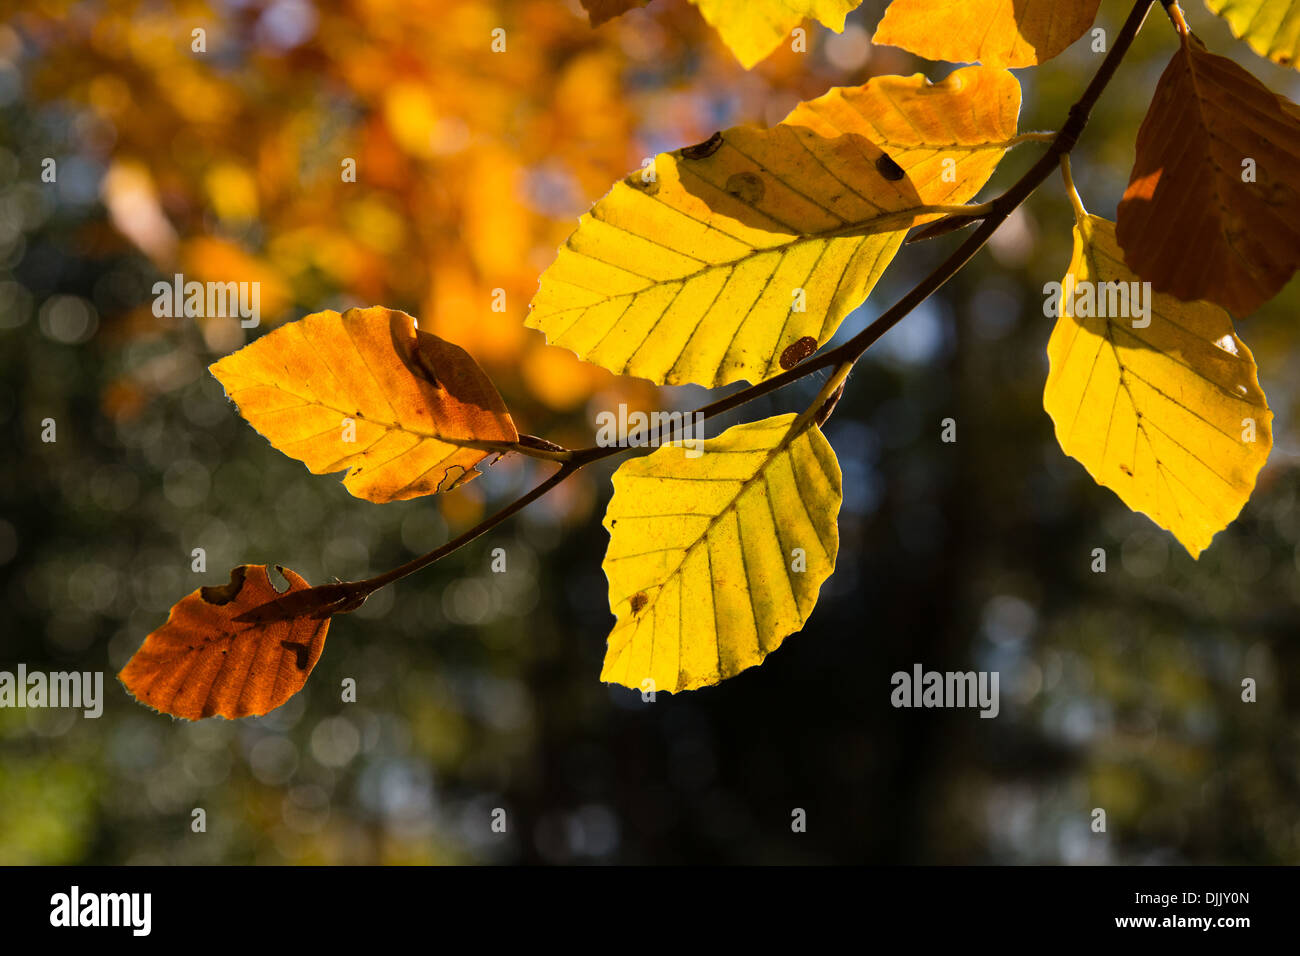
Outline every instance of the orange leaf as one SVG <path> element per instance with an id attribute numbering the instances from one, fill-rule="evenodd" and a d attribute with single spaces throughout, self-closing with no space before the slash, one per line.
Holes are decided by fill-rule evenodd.
<path id="1" fill-rule="evenodd" d="M 378 503 L 401 500 L 450 489 L 476 476 L 475 466 L 501 445 L 516 442 L 518 433 L 495 387 L 471 356 L 459 347 L 417 328 L 413 317 L 402 312 L 375 307 L 317 313 L 279 328 L 210 367 L 244 417 L 278 450 L 305 463 L 315 475 L 350 469 L 343 484 L 354 495 Z"/>
<path id="2" fill-rule="evenodd" d="M 1081 36 L 1094 21 L 1101 0 L 893 0 L 873 37 L 873 43 L 900 47 L 927 59 L 1005 67 L 1025 67 L 1039 64 L 1059 54 Z"/>
<path id="3" fill-rule="evenodd" d="M 1137 139 L 1135 165 L 1117 216 L 1117 236 L 1128 266 L 1156 290 L 1187 300 L 1209 300 L 1242 317 L 1276 294 L 1300 265 L 1300 114 L 1296 105 L 1268 89 L 1234 61 L 1208 52 L 1196 37 L 1186 37 L 1161 77 Z"/>
<path id="4" fill-rule="evenodd" d="M 118 675 L 129 692 L 142 703 L 173 716 L 194 720 L 217 715 L 228 718 L 263 715 L 281 705 L 302 688 L 323 650 L 331 613 L 323 607 L 306 607 L 295 617 L 251 614 L 252 620 L 239 618 L 285 594 L 308 591 L 307 581 L 291 570 L 278 568 L 290 584 L 287 592 L 276 592 L 265 565 L 242 565 L 232 569 L 229 585 L 200 587 L 173 606 L 165 624 L 152 632 Z"/>

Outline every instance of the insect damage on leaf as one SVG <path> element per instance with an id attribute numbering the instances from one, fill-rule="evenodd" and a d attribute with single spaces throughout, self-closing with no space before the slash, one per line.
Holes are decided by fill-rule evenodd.
<path id="1" fill-rule="evenodd" d="M 886 180 L 893 181 L 901 180 L 905 176 L 905 172 L 888 154 L 882 153 L 877 159 L 875 164 L 877 169 Z"/>
<path id="2" fill-rule="evenodd" d="M 811 336 L 803 336 L 783 350 L 780 359 L 781 368 L 788 371 L 810 356 L 816 351 L 818 344 L 816 339 Z"/>
<path id="3" fill-rule="evenodd" d="M 748 172 L 736 173 L 729 177 L 724 188 L 727 192 L 748 204 L 753 204 L 761 201 L 765 193 L 765 187 L 762 178 L 756 173 Z"/>
<path id="4" fill-rule="evenodd" d="M 149 634 L 118 676 L 135 699 L 163 713 L 191 720 L 215 716 L 230 718 L 261 715 L 277 708 L 301 689 L 322 652 L 329 626 L 329 614 L 268 615 L 266 620 L 246 620 L 244 616 L 285 596 L 310 593 L 308 583 L 292 570 L 278 568 L 290 585 L 286 593 L 275 590 L 265 565 L 243 565 L 232 569 L 229 584 L 200 587 L 173 606 L 165 624 Z"/>
<path id="5" fill-rule="evenodd" d="M 691 160 L 701 160 L 713 155 L 720 147 L 724 141 L 722 134 L 719 130 L 705 141 L 695 145 L 682 148 L 680 153 L 683 158 Z"/>
<path id="6" fill-rule="evenodd" d="M 202 600 L 209 604 L 220 606 L 235 600 L 243 587 L 248 566 L 241 565 L 231 570 L 231 579 L 227 584 L 202 586 L 199 590 Z M 277 568 L 282 574 L 284 570 Z"/>
<path id="7" fill-rule="evenodd" d="M 402 312 L 380 308 L 320 312 L 280 327 L 210 367 L 248 422 L 282 452 L 304 462 L 315 475 L 346 471 L 344 486 L 355 496 L 381 503 L 447 491 L 477 476 L 476 466 L 494 453 L 490 443 L 512 444 L 519 436 L 499 394 L 479 365 L 462 348 L 418 328 L 414 318 Z"/>
<path id="8" fill-rule="evenodd" d="M 656 156 L 653 197 L 639 183 L 640 173 L 618 182 L 582 219 L 542 277 L 526 323 L 547 333 L 547 340 L 613 372 L 644 377 L 657 383 L 719 386 L 742 380 L 756 382 L 780 373 L 782 349 L 807 335 L 819 346 L 831 338 L 845 316 L 865 299 L 912 226 L 932 221 L 940 214 L 914 212 L 925 205 L 965 203 L 984 185 L 1015 136 L 1021 89 L 1012 73 L 986 67 L 957 69 L 937 85 L 922 77 L 880 76 L 857 88 L 840 88 L 798 106 L 772 129 L 735 126 L 698 145 Z M 791 288 L 804 289 L 807 309 L 791 309 Z"/>

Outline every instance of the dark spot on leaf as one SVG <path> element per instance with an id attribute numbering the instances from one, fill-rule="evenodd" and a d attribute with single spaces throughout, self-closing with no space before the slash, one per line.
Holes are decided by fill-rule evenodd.
<path id="1" fill-rule="evenodd" d="M 234 600 L 242 589 L 245 580 L 247 566 L 243 565 L 231 569 L 231 581 L 225 585 L 200 587 L 200 595 L 204 601 L 213 605 L 224 605 Z"/>
<path id="2" fill-rule="evenodd" d="M 1119 467 L 1122 472 L 1128 476 L 1132 478 L 1133 473 L 1128 466 L 1120 463 Z"/>
<path id="3" fill-rule="evenodd" d="M 295 665 L 300 670 L 306 670 L 308 661 L 310 646 L 304 643 L 285 641 L 281 640 L 281 646 L 287 650 L 293 650 L 296 656 Z"/>
<path id="4" fill-rule="evenodd" d="M 887 154 L 883 153 L 876 161 L 876 168 L 885 179 L 891 181 L 897 181 L 903 178 L 905 174 L 904 170 Z"/>
<path id="5" fill-rule="evenodd" d="M 715 132 L 709 139 L 701 143 L 680 149 L 681 158 L 692 160 L 699 160 L 711 156 L 723 144 L 723 138 L 721 132 Z"/>
<path id="6" fill-rule="evenodd" d="M 630 604 L 633 614 L 638 613 L 646 604 L 648 600 L 644 592 L 639 592 L 631 598 Z"/>
<path id="7" fill-rule="evenodd" d="M 725 187 L 727 192 L 751 205 L 761 201 L 765 192 L 765 187 L 762 179 L 756 174 L 752 172 L 744 172 L 730 175 Z"/>
<path id="8" fill-rule="evenodd" d="M 817 348 L 817 340 L 811 336 L 804 336 L 794 342 L 783 351 L 780 357 L 780 364 L 783 370 L 789 370 L 814 353 Z"/>
<path id="9" fill-rule="evenodd" d="M 643 175 L 643 171 L 638 171 L 632 173 L 625 177 L 624 182 L 631 187 L 652 196 L 658 193 L 659 187 L 659 183 L 657 178 L 647 180 Z"/>

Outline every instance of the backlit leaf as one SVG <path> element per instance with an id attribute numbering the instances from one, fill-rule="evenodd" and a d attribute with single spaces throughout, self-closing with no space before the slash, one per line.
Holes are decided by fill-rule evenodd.
<path id="1" fill-rule="evenodd" d="M 315 475 L 349 469 L 343 484 L 354 495 L 377 503 L 400 500 L 451 489 L 476 476 L 475 465 L 492 453 L 489 443 L 512 443 L 519 437 L 499 394 L 480 367 L 464 350 L 416 327 L 414 318 L 402 312 L 376 307 L 338 312 L 324 311 L 284 325 L 210 367 L 242 414 L 279 451 L 304 462 Z"/>
<path id="2" fill-rule="evenodd" d="M 613 477 L 614 491 L 603 522 L 611 538 L 603 566 L 609 582 L 610 607 L 618 619 L 609 637 L 601 679 L 630 687 L 672 692 L 711 685 L 759 663 L 805 623 L 816 602 L 821 585 L 833 572 L 838 548 L 837 518 L 842 498 L 840 470 L 834 452 L 815 423 L 791 433 L 797 416 L 784 415 L 731 428 L 718 437 L 702 441 L 703 455 L 681 445 L 668 445 L 620 467 Z"/>
<path id="3" fill-rule="evenodd" d="M 838 88 L 797 107 L 771 130 L 735 126 L 695 146 L 657 156 L 654 165 L 617 183 L 582 219 L 543 276 L 526 324 L 546 332 L 548 341 L 615 372 L 671 384 L 721 385 L 744 379 L 756 381 L 781 373 L 781 355 L 807 336 L 824 345 L 847 314 L 865 299 L 912 225 L 938 218 L 913 212 L 922 205 L 965 203 L 986 183 L 1016 131 L 1021 89 L 1007 71 L 980 66 L 958 70 L 937 85 L 921 76 L 875 78 L 858 88 Z"/>
<path id="4" fill-rule="evenodd" d="M 993 66 L 1022 67 L 1037 65 L 1057 55 L 1082 36 L 1095 19 L 1101 0 L 892 0 L 873 38 L 873 43 L 900 47 L 927 59 L 969 63 L 978 62 Z"/>
<path id="5" fill-rule="evenodd" d="M 747 70 L 771 54 L 804 19 L 815 19 L 836 32 L 843 32 L 846 15 L 860 4 L 862 0 L 691 0 L 700 10 L 706 21 L 716 29 L 724 42 Z"/>
<path id="6" fill-rule="evenodd" d="M 1208 52 L 1196 37 L 1186 38 L 1162 75 L 1137 139 L 1135 166 L 1117 216 L 1117 235 L 1128 265 L 1157 289 L 1184 299 L 1213 301 L 1239 316 L 1247 315 L 1278 292 L 1300 265 L 1300 107 L 1273 92 L 1231 60 Z"/>
<path id="7" fill-rule="evenodd" d="M 1229 314 L 1207 302 L 1184 302 L 1167 295 L 1153 294 L 1148 326 L 1139 328 L 1146 318 L 1096 314 L 1104 295 L 1094 294 L 1090 317 L 1068 299 L 1048 344 L 1050 370 L 1043 401 L 1063 450 L 1083 464 L 1095 481 L 1115 491 L 1125 503 L 1173 533 L 1194 558 L 1209 545 L 1214 535 L 1236 518 L 1249 497 L 1272 446 L 1271 417 L 1251 352 L 1235 334 Z M 1076 224 L 1074 253 L 1068 272 L 1074 283 L 1136 283 L 1137 277 L 1124 265 L 1111 222 L 1086 215 Z"/>
<path id="8" fill-rule="evenodd" d="M 118 676 L 135 699 L 164 713 L 194 721 L 215 715 L 230 718 L 261 715 L 277 708 L 302 688 L 322 652 L 329 624 L 329 612 L 305 610 L 294 618 L 243 622 L 237 618 L 285 594 L 306 591 L 309 584 L 292 570 L 279 569 L 289 583 L 288 592 L 278 592 L 272 585 L 265 565 L 244 565 L 234 568 L 228 585 L 201 587 L 174 605 L 165 623 L 150 634 Z"/>
<path id="9" fill-rule="evenodd" d="M 1247 42 L 1256 53 L 1284 66 L 1300 66 L 1300 0 L 1206 0 L 1206 6 L 1228 23 L 1233 35 Z"/>

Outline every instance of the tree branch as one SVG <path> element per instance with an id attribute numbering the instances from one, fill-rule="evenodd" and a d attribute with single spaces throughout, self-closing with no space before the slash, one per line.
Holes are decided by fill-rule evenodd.
<path id="1" fill-rule="evenodd" d="M 1035 164 L 1004 192 L 990 202 L 969 207 L 943 207 L 959 216 L 983 217 L 978 228 L 904 296 L 851 339 L 776 376 L 705 405 L 686 417 L 691 421 L 697 413 L 707 419 L 739 407 L 827 367 L 837 367 L 836 375 L 800 420 L 828 416 L 851 368 L 869 347 L 962 269 L 1004 222 L 1058 167 L 1074 148 L 1095 105 L 1128 52 L 1153 3 L 1160 2 L 1168 10 L 1178 6 L 1170 0 L 1136 0 L 1108 53 L 1078 101 L 1071 106 L 1065 124 L 1054 134 L 1025 134 L 1017 139 L 1040 139 L 1050 135 L 1050 144 Z M 373 591 L 433 564 L 509 518 L 587 465 L 629 449 L 616 445 L 570 450 L 535 437 L 521 435 L 518 443 L 501 448 L 561 463 L 558 469 L 534 488 L 453 540 L 405 564 L 370 579 L 319 586 L 333 595 L 346 594 L 350 600 L 335 599 L 332 604 L 352 611 Z M 278 600 L 256 608 L 265 617 L 274 607 L 286 609 Z M 674 441 L 682 429 L 676 422 L 671 434 L 660 443 Z"/>

